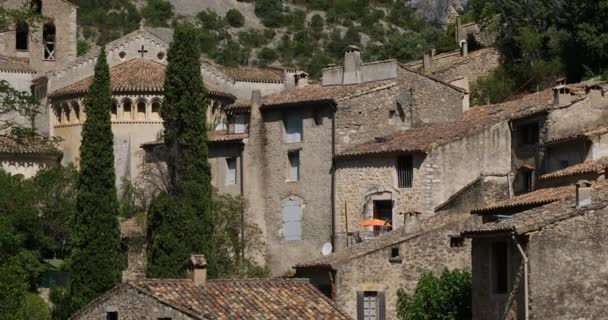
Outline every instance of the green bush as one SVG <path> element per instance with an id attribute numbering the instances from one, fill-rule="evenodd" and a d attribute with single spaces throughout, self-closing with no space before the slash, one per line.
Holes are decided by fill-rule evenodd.
<path id="1" fill-rule="evenodd" d="M 270 64 L 275 61 L 278 57 L 277 53 L 272 49 L 267 47 L 263 47 L 265 48 L 262 48 L 258 55 L 260 65 L 265 66 L 269 65 Z"/>
<path id="2" fill-rule="evenodd" d="M 282 0 L 255 0 L 255 14 L 261 19 L 263 24 L 267 27 L 272 28 L 277 28 L 283 26 L 283 5 Z"/>
<path id="3" fill-rule="evenodd" d="M 244 24 L 244 17 L 239 10 L 235 9 L 230 9 L 226 14 L 225 18 L 229 25 L 236 28 L 242 27 Z"/>
<path id="4" fill-rule="evenodd" d="M 471 273 L 461 270 L 455 270 L 451 271 L 445 270 L 439 278 L 429 272 L 422 275 L 417 285 L 413 296 L 408 296 L 402 288 L 398 290 L 397 312 L 399 320 L 426 320 L 431 319 L 454 320 L 460 320 L 471 319 L 472 315 L 471 308 L 471 285 Z"/>
<path id="5" fill-rule="evenodd" d="M 141 15 L 146 19 L 146 24 L 155 27 L 168 27 L 171 20 L 174 17 L 173 6 L 171 3 L 165 0 L 147 0 L 146 5 L 142 9 Z"/>

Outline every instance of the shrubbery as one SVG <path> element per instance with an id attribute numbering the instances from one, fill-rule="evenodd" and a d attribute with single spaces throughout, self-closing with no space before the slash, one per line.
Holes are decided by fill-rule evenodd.
<path id="1" fill-rule="evenodd" d="M 244 24 L 244 16 L 238 10 L 234 9 L 230 9 L 226 14 L 226 20 L 230 26 L 237 28 L 242 27 Z"/>

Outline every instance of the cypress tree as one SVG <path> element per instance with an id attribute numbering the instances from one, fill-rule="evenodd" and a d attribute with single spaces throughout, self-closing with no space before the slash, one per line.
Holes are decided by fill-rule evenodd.
<path id="1" fill-rule="evenodd" d="M 72 311 L 77 309 L 116 285 L 120 281 L 122 265 L 120 246 L 120 235 L 117 217 L 118 206 L 114 165 L 113 142 L 110 113 L 112 103 L 110 83 L 110 74 L 106 59 L 105 51 L 102 47 L 98 58 L 93 82 L 89 89 L 85 100 L 87 117 L 83 127 L 80 154 L 81 159 L 76 202 L 77 209 L 75 223 L 74 246 L 71 259 L 72 280 L 70 289 L 72 300 Z"/>
<path id="2" fill-rule="evenodd" d="M 201 74 L 200 49 L 196 30 L 189 24 L 182 24 L 176 27 L 173 42 L 168 52 L 168 62 L 161 113 L 165 126 L 164 146 L 167 159 L 170 189 L 167 195 L 161 195 L 152 206 L 149 214 L 148 231 L 149 246 L 148 257 L 148 276 L 153 277 L 168 278 L 184 276 L 185 264 L 191 253 L 203 253 L 207 258 L 209 277 L 217 276 L 216 250 L 213 237 L 214 225 L 211 204 L 212 191 L 210 169 L 208 159 L 206 117 L 207 100 Z"/>

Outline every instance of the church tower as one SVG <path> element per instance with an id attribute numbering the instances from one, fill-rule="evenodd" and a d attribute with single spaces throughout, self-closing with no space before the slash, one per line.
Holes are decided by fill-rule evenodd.
<path id="1" fill-rule="evenodd" d="M 0 0 L 0 6 L 10 9 L 28 8 L 43 15 L 47 20 L 30 24 L 24 21 L 11 27 L 0 35 L 0 56 L 8 57 L 15 60 L 26 63 L 40 75 L 75 60 L 77 55 L 77 14 L 78 6 L 66 0 Z"/>

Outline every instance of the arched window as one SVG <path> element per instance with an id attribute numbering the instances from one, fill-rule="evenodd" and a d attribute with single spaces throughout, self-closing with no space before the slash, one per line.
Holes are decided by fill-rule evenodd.
<path id="1" fill-rule="evenodd" d="M 29 49 L 29 26 L 27 23 L 23 22 L 19 22 L 16 26 L 16 50 L 21 51 L 28 51 Z"/>
<path id="2" fill-rule="evenodd" d="M 80 107 L 77 101 L 72 103 L 72 108 L 74 115 L 74 123 L 79 123 L 81 119 L 80 114 Z"/>
<path id="3" fill-rule="evenodd" d="M 123 111 L 122 120 L 132 120 L 133 118 L 132 114 L 133 110 L 132 101 L 129 99 L 125 99 L 123 102 Z"/>
<path id="4" fill-rule="evenodd" d="M 51 60 L 51 61 L 55 60 L 56 38 L 56 30 L 55 25 L 51 23 L 48 23 L 43 26 L 43 44 L 44 48 L 43 57 L 44 60 Z"/>
<path id="5" fill-rule="evenodd" d="M 157 100 L 156 100 L 152 102 L 151 113 L 151 119 L 154 120 L 160 120 L 161 118 L 160 113 L 161 105 L 159 101 Z"/>
<path id="6" fill-rule="evenodd" d="M 42 12 L 42 0 L 31 0 L 30 6 L 33 13 L 41 14 Z"/>
<path id="7" fill-rule="evenodd" d="M 146 120 L 146 102 L 143 100 L 141 100 L 137 102 L 137 114 L 136 119 L 139 120 Z"/>
<path id="8" fill-rule="evenodd" d="M 113 101 L 111 109 L 111 119 L 112 121 L 116 121 L 117 119 L 117 114 L 118 106 L 116 101 Z"/>

